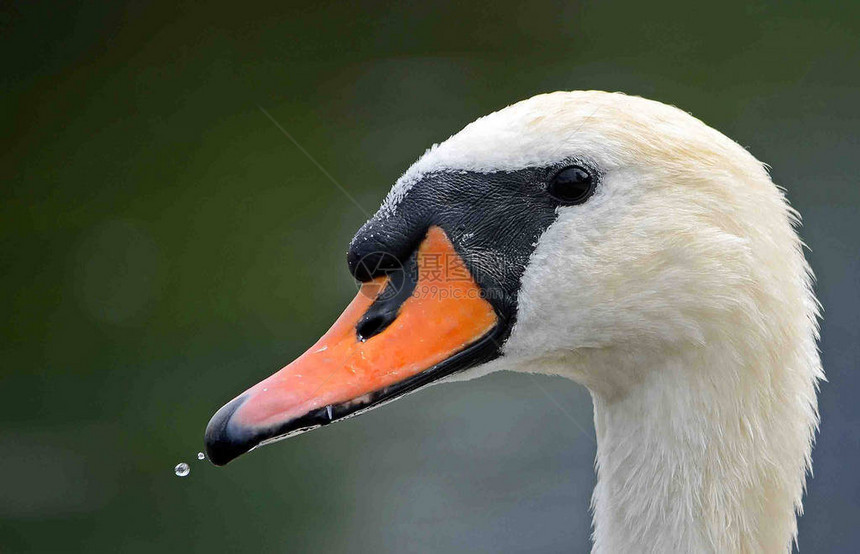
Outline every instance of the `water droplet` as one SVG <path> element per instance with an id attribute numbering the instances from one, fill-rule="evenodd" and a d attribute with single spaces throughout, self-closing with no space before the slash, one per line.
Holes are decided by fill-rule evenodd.
<path id="1" fill-rule="evenodd" d="M 333 418 L 332 406 L 327 404 L 326 409 L 327 416 L 330 421 L 334 419 Z"/>
<path id="2" fill-rule="evenodd" d="M 205 454 L 202 452 L 198 452 L 197 457 L 198 460 L 204 460 L 205 458 Z"/>
<path id="3" fill-rule="evenodd" d="M 187 463 L 182 462 L 176 465 L 174 470 L 176 475 L 180 477 L 185 477 L 190 473 L 190 469 Z"/>

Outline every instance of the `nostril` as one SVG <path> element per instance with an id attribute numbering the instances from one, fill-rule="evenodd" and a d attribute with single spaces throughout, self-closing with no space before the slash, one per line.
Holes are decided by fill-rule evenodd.
<path id="1" fill-rule="evenodd" d="M 366 314 L 359 322 L 356 327 L 357 336 L 359 341 L 363 342 L 382 332 L 396 317 L 396 313 L 386 313 Z"/>
<path id="2" fill-rule="evenodd" d="M 412 294 L 415 289 L 418 271 L 417 266 L 417 252 L 413 252 L 406 262 L 405 266 L 400 268 L 396 271 L 386 273 L 387 282 L 366 312 L 356 325 L 356 332 L 358 340 L 363 342 L 383 332 L 398 316 L 401 307 Z"/>

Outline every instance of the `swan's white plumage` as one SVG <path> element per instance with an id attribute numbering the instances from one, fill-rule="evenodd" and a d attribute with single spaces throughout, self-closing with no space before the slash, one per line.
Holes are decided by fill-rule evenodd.
<path id="1" fill-rule="evenodd" d="M 393 209 L 419 176 L 438 170 L 492 171 L 544 165 L 575 158 L 592 162 L 603 173 L 597 194 L 585 204 L 560 209 L 558 219 L 541 238 L 522 279 L 517 322 L 500 359 L 472 373 L 476 375 L 499 369 L 561 374 L 586 385 L 593 393 L 598 444 L 598 484 L 593 495 L 594 552 L 789 552 L 794 537 L 817 421 L 817 383 L 823 376 L 816 344 L 818 305 L 811 290 L 811 274 L 794 227 L 798 219 L 762 164 L 733 141 L 679 109 L 637 97 L 591 91 L 542 94 L 481 118 L 427 152 L 399 180 L 383 204 L 382 213 Z"/>

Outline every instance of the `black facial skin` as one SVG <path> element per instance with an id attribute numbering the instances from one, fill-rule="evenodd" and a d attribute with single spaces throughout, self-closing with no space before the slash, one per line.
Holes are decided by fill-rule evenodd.
<path id="1" fill-rule="evenodd" d="M 348 262 L 351 273 L 359 280 L 365 282 L 381 275 L 388 275 L 391 281 L 356 325 L 358 340 L 371 340 L 395 320 L 401 307 L 416 287 L 418 247 L 432 225 L 442 228 L 498 317 L 498 324 L 481 339 L 444 361 L 403 381 L 366 395 L 360 400 L 323 407 L 270 429 L 260 430 L 233 428 L 230 423 L 233 414 L 246 399 L 241 397 L 223 407 L 210 421 L 205 437 L 209 459 L 217 465 L 222 465 L 258 445 L 296 434 L 352 416 L 404 395 L 438 379 L 494 359 L 500 355 L 501 346 L 510 334 L 517 313 L 517 297 L 525 267 L 542 233 L 556 220 L 559 207 L 585 202 L 598 183 L 598 173 L 584 162 L 567 162 L 548 167 L 486 173 L 463 171 L 443 171 L 425 175 L 411 187 L 392 213 L 378 213 L 359 230 L 349 249 Z"/>
<path id="2" fill-rule="evenodd" d="M 378 213 L 359 230 L 348 252 L 348 266 L 357 280 L 366 281 L 383 274 L 395 275 L 397 271 L 414 263 L 414 254 L 431 226 L 439 226 L 444 230 L 489 302 L 493 305 L 504 331 L 500 336 L 502 341 L 507 338 L 515 319 L 520 281 L 529 259 L 541 235 L 556 220 L 558 207 L 585 202 L 593 192 L 598 180 L 597 172 L 585 163 L 567 163 L 546 167 L 486 173 L 466 171 L 446 171 L 427 174 L 412 186 L 391 214 Z M 387 313 L 386 322 L 393 321 L 400 302 L 387 298 L 375 302 L 370 311 Z M 384 329 L 386 324 L 374 328 L 375 334 Z M 414 287 L 414 283 L 406 283 L 406 287 Z"/>

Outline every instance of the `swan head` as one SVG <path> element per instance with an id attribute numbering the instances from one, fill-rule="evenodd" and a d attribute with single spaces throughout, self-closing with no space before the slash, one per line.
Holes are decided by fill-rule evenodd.
<path id="1" fill-rule="evenodd" d="M 434 382 L 474 377 L 499 369 L 562 374 L 587 386 L 596 395 L 609 400 L 624 397 L 666 358 L 718 342 L 729 346 L 723 356 L 750 359 L 774 357 L 779 346 L 797 339 L 814 352 L 815 302 L 809 291 L 809 275 L 793 225 L 795 216 L 763 166 L 742 147 L 678 108 L 617 93 L 582 91 L 541 94 L 476 120 L 441 144 L 434 145 L 398 180 L 376 214 L 357 233 L 348 250 L 349 269 L 363 285 L 360 294 L 325 337 L 299 359 L 230 402 L 213 417 L 205 435 L 211 461 L 221 465 L 251 448 L 367 410 Z M 718 366 L 699 378 L 715 382 L 738 378 L 736 365 L 727 375 Z"/>

